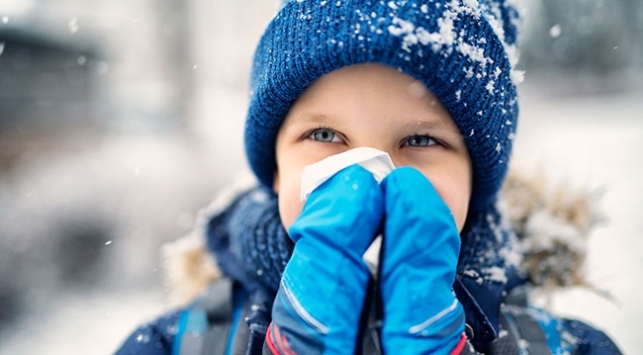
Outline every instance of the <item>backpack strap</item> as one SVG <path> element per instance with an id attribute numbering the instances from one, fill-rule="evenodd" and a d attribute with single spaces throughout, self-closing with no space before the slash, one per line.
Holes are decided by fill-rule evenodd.
<path id="1" fill-rule="evenodd" d="M 547 339 L 558 336 L 556 328 L 548 329 L 543 326 L 540 321 L 540 317 L 534 313 L 532 308 L 528 306 L 526 287 L 515 287 L 505 299 L 505 303 L 501 306 L 500 315 L 500 332 L 499 336 L 491 345 L 491 354 L 498 354 L 542 355 L 551 355 L 553 352 L 558 354 L 559 345 L 555 344 Z M 557 334 L 549 334 L 552 329 Z"/>
<path id="2" fill-rule="evenodd" d="M 512 305 L 504 305 L 501 310 L 500 322 L 501 330 L 499 338 L 492 343 L 492 354 L 551 355 L 552 353 L 547 342 L 547 338 L 539 322 L 529 313 L 528 309 Z"/>
<path id="3" fill-rule="evenodd" d="M 225 354 L 229 341 L 230 330 L 233 326 L 233 282 L 226 278 L 221 278 L 209 286 L 205 293 L 193 302 L 181 315 L 179 319 L 178 328 L 173 349 L 173 355 L 188 355 Z"/>

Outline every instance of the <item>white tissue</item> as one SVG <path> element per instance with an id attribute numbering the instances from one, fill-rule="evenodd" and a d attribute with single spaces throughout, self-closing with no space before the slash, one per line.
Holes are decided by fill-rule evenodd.
<path id="1" fill-rule="evenodd" d="M 320 185 L 339 171 L 353 164 L 358 164 L 371 172 L 378 183 L 395 168 L 389 154 L 374 148 L 366 147 L 360 147 L 328 157 L 316 163 L 306 166 L 302 174 L 300 197 L 301 202 L 306 200 L 310 194 Z"/>
<path id="2" fill-rule="evenodd" d="M 353 164 L 358 164 L 371 172 L 378 183 L 382 181 L 395 167 L 388 153 L 374 148 L 364 147 L 360 147 L 338 154 L 329 157 L 306 167 L 302 173 L 300 196 L 301 201 L 306 200 L 310 194 L 320 185 L 325 181 L 341 170 Z M 378 235 L 371 244 L 362 257 L 373 277 L 377 278 L 382 236 Z"/>

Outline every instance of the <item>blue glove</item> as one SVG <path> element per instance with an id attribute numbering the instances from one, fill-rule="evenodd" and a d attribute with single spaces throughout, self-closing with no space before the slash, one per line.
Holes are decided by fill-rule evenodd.
<path id="1" fill-rule="evenodd" d="M 362 256 L 376 235 L 383 215 L 383 199 L 382 190 L 370 172 L 356 164 L 337 173 L 311 193 L 303 208 L 302 213 L 289 229 L 289 236 L 296 243 L 292 255 L 285 269 L 272 311 L 272 322 L 267 332 L 265 345 L 272 354 L 346 354 L 354 352 L 358 336 L 360 319 L 368 286 L 370 275 Z"/>
<path id="2" fill-rule="evenodd" d="M 381 276 L 381 292 L 384 312 L 381 342 L 385 353 L 424 354 L 447 354 L 459 351 L 465 342 L 463 335 L 465 318 L 463 309 L 452 291 L 460 245 L 460 238 L 453 216 L 432 185 L 420 172 L 413 168 L 405 167 L 396 169 L 381 182 L 385 197 L 385 219 Z"/>

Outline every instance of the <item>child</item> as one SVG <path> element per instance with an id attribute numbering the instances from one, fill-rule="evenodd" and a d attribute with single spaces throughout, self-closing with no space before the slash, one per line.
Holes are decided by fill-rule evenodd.
<path id="1" fill-rule="evenodd" d="M 619 354 L 619 350 L 605 334 L 577 321 L 561 319 L 527 305 L 525 294 L 531 279 L 521 266 L 516 237 L 496 207 L 499 190 L 505 178 L 518 117 L 516 43 L 519 12 L 509 0 L 391 1 L 347 0 L 331 1 L 288 0 L 269 25 L 257 48 L 252 73 L 252 89 L 245 131 L 246 153 L 261 186 L 239 193 L 207 217 L 203 240 L 218 266 L 204 275 L 212 281 L 192 303 L 136 330 L 117 353 L 121 354 L 270 354 L 365 353 L 509 354 L 528 353 Z M 353 164 L 331 176 L 300 202 L 301 175 L 305 167 L 359 147 L 371 147 L 387 153 L 397 167 L 379 182 L 365 167 Z M 378 235 L 382 235 L 379 270 L 372 278 L 362 256 Z M 198 253 L 187 260 L 209 266 L 195 248 L 177 243 L 183 253 Z M 208 266 L 198 266 L 187 273 L 202 273 Z"/>

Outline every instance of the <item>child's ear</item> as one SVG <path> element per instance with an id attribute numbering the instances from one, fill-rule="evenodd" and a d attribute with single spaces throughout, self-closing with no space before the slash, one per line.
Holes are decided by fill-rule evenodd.
<path id="1" fill-rule="evenodd" d="M 273 179 L 273 190 L 277 195 L 279 192 L 279 175 L 278 171 L 275 171 Z"/>

